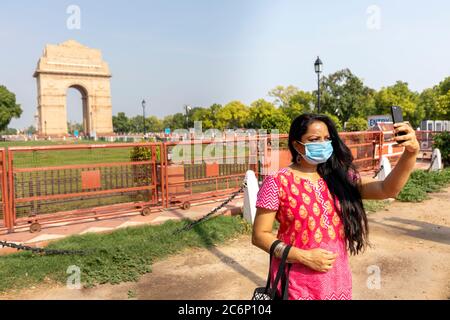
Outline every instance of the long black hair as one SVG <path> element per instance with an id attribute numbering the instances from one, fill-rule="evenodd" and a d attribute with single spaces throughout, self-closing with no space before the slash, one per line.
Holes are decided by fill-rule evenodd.
<path id="1" fill-rule="evenodd" d="M 289 148 L 292 155 L 292 160 L 295 164 L 299 152 L 293 146 L 293 141 L 301 141 L 302 136 L 306 133 L 310 124 L 317 121 L 325 123 L 328 129 L 334 151 L 329 160 L 325 163 L 318 165 L 317 170 L 320 176 L 325 180 L 336 205 L 336 197 L 341 205 L 341 210 L 340 214 L 344 227 L 347 247 L 351 254 L 355 255 L 364 250 L 368 244 L 368 227 L 367 216 L 362 201 L 357 179 L 351 179 L 349 174 L 352 170 L 354 175 L 358 175 L 358 172 L 353 163 L 353 156 L 350 150 L 340 138 L 334 123 L 330 118 L 324 115 L 308 114 L 302 114 L 294 120 L 291 126 L 289 136 Z"/>

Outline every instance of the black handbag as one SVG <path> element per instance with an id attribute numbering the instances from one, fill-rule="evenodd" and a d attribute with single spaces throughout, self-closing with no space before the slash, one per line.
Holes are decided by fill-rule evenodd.
<path id="1" fill-rule="evenodd" d="M 265 287 L 260 287 L 256 288 L 253 295 L 252 300 L 288 300 L 289 271 L 291 266 L 288 262 L 288 272 L 285 271 L 286 262 L 289 252 L 291 248 L 291 245 L 287 245 L 282 255 L 281 261 L 273 284 L 271 284 L 272 259 L 273 259 L 275 247 L 282 241 L 278 240 L 272 244 L 270 250 L 269 273 L 268 272 L 267 282 Z M 281 288 L 282 296 L 279 295 L 277 290 L 278 286 L 280 279 L 281 281 Z"/>

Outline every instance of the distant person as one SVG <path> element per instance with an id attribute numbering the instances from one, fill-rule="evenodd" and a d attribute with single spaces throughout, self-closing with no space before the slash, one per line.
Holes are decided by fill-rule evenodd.
<path id="1" fill-rule="evenodd" d="M 293 163 L 288 167 L 266 177 L 258 194 L 256 206 L 257 210 L 253 231 L 253 244 L 267 252 L 276 239 L 281 240 L 272 269 L 272 282 L 278 269 L 280 254 L 286 244 L 292 245 L 287 261 L 292 263 L 289 274 L 288 296 L 289 300 L 305 299 L 321 300 L 332 299 L 352 299 L 352 277 L 349 264 L 348 253 L 355 255 L 362 252 L 368 244 L 368 221 L 361 199 L 384 199 L 396 197 L 404 186 L 414 168 L 419 147 L 414 131 L 408 123 L 395 124 L 395 132 L 406 133 L 393 139 L 401 146 L 405 146 L 405 150 L 398 163 L 387 178 L 383 181 L 366 178 L 361 178 L 353 163 L 352 153 L 340 138 L 333 122 L 327 116 L 304 114 L 293 120 L 289 135 L 289 146 Z M 272 233 L 272 229 L 275 218 L 281 224 L 276 238 Z"/>

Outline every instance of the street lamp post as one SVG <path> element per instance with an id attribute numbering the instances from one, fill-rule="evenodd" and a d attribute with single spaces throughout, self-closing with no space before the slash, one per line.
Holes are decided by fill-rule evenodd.
<path id="1" fill-rule="evenodd" d="M 186 119 L 186 128 L 189 129 L 189 111 L 193 110 L 192 109 L 191 106 L 187 105 L 185 105 Z"/>
<path id="2" fill-rule="evenodd" d="M 315 70 L 316 74 L 317 73 L 318 78 L 318 82 L 317 99 L 317 113 L 320 113 L 320 75 L 322 71 L 322 68 L 323 64 L 318 55 L 317 59 L 314 64 Z"/>
<path id="3" fill-rule="evenodd" d="M 145 102 L 145 100 L 142 100 L 143 116 L 143 126 L 144 134 L 144 138 L 145 140 L 146 130 L 145 115 L 146 100 Z"/>

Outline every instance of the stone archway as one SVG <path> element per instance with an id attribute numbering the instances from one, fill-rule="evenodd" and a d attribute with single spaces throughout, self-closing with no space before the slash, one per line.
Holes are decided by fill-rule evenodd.
<path id="1" fill-rule="evenodd" d="M 87 134 L 105 135 L 113 133 L 112 120 L 112 112 L 110 86 L 111 75 L 107 63 L 103 61 L 100 50 L 88 48 L 73 40 L 69 40 L 59 45 L 47 45 L 35 71 L 34 76 L 37 80 L 38 102 L 38 131 L 41 136 L 62 136 L 67 135 L 67 118 L 66 97 L 68 88 L 75 88 L 81 92 L 83 104 L 83 124 Z"/>

